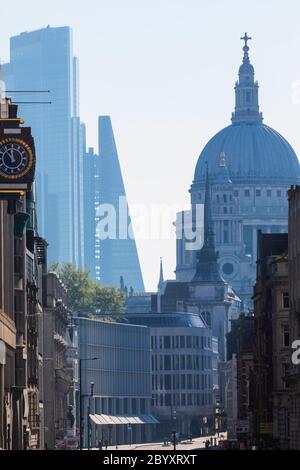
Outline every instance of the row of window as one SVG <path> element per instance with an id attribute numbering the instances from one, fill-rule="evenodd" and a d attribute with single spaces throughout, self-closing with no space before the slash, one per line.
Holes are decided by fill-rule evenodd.
<path id="1" fill-rule="evenodd" d="M 274 195 L 275 193 L 277 197 L 282 197 L 283 195 L 283 191 L 281 190 L 276 190 L 276 193 L 275 190 L 267 189 L 266 192 L 266 196 L 271 198 L 274 190 Z M 256 189 L 255 192 L 255 196 L 257 197 L 261 197 L 263 193 L 264 192 L 260 189 Z M 246 197 L 250 197 L 251 193 L 250 189 L 244 189 L 244 196 Z M 239 197 L 240 192 L 237 190 L 234 191 L 234 196 L 237 197 Z"/>
<path id="2" fill-rule="evenodd" d="M 221 202 L 225 203 L 233 201 L 233 199 L 232 195 L 229 195 L 225 194 L 221 195 L 217 194 L 216 196 L 216 200 L 219 204 Z M 285 191 L 279 190 L 266 189 L 265 193 L 267 197 L 272 197 L 273 192 L 273 190 L 277 197 L 281 197 L 286 194 Z M 255 189 L 255 196 L 260 198 L 263 194 L 263 190 L 259 189 Z M 245 197 L 250 197 L 251 193 L 251 189 L 245 189 L 244 188 L 243 193 Z M 234 198 L 238 198 L 242 191 L 236 190 L 234 190 Z M 200 192 L 198 195 L 198 200 L 202 200 L 202 196 Z"/>
<path id="3" fill-rule="evenodd" d="M 133 398 L 101 398 L 95 397 L 95 412 L 101 414 L 99 413 L 116 414 L 137 414 L 139 413 L 144 414 L 148 411 L 146 403 L 146 399 L 142 398 L 141 399 Z"/>
<path id="4" fill-rule="evenodd" d="M 152 375 L 152 390 L 193 390 L 204 390 L 212 388 L 212 376 L 209 374 L 193 375 L 195 374 L 172 374 L 159 375 L 155 374 L 157 375 Z"/>
<path id="5" fill-rule="evenodd" d="M 170 407 L 170 419 L 176 417 L 176 409 L 173 407 L 184 406 L 203 406 L 212 404 L 212 393 L 191 393 L 171 394 L 165 393 L 167 394 L 152 394 L 152 402 L 153 406 L 166 406 Z"/>
<path id="6" fill-rule="evenodd" d="M 201 336 L 151 336 L 151 349 L 177 349 L 181 348 L 186 349 L 198 349 L 211 348 L 211 337 Z"/>
<path id="7" fill-rule="evenodd" d="M 152 371 L 156 371 L 183 370 L 200 370 L 202 371 L 206 369 L 211 371 L 212 365 L 212 360 L 211 356 L 201 355 L 202 356 L 196 355 L 152 355 Z"/>

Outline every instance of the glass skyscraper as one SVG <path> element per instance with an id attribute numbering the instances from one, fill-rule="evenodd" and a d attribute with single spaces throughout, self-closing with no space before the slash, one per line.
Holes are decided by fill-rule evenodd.
<path id="1" fill-rule="evenodd" d="M 19 104 L 19 115 L 26 117 L 26 124 L 32 127 L 32 132 L 35 138 L 37 159 L 37 172 L 36 185 L 39 231 L 49 242 L 49 261 L 70 261 L 79 267 L 84 266 L 82 178 L 83 173 L 82 136 L 79 115 L 78 80 L 78 60 L 73 56 L 72 43 L 72 30 L 68 27 L 47 28 L 23 33 L 10 39 L 10 63 L 3 66 L 3 73 L 6 84 L 6 89 L 19 91 L 26 90 L 50 90 L 49 94 L 9 93 L 15 101 L 45 101 L 49 100 L 52 104 Z"/>
<path id="2" fill-rule="evenodd" d="M 144 285 L 139 260 L 135 239 L 132 237 L 125 237 L 124 235 L 131 224 L 129 210 L 127 215 L 120 212 L 120 205 L 127 205 L 125 189 L 110 117 L 108 116 L 99 116 L 99 152 L 98 177 L 95 189 L 96 199 L 95 201 L 96 207 L 96 278 L 101 284 L 108 285 L 120 286 L 120 281 L 121 275 L 128 290 L 131 288 L 135 291 L 144 292 Z M 99 211 L 99 205 L 109 205 L 114 207 L 116 215 L 116 238 L 109 237 L 99 240 L 99 227 L 101 223 L 101 217 Z M 101 215 L 105 218 L 105 210 Z"/>

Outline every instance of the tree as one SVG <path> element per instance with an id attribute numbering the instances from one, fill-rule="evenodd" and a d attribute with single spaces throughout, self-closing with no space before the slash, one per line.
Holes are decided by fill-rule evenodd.
<path id="1" fill-rule="evenodd" d="M 95 291 L 94 304 L 97 312 L 101 313 L 112 312 L 119 312 L 123 310 L 124 294 L 119 290 L 113 287 L 105 287 L 100 285 L 96 285 Z"/>
<path id="2" fill-rule="evenodd" d="M 98 313 L 115 312 L 119 312 L 123 310 L 124 294 L 114 287 L 108 287 L 97 284 L 90 278 L 88 272 L 83 270 L 78 269 L 70 263 L 63 263 L 61 266 L 57 263 L 53 263 L 50 268 L 51 271 L 56 271 L 62 280 L 67 290 L 68 306 L 73 313 L 83 313 L 87 315 L 93 315 Z"/>

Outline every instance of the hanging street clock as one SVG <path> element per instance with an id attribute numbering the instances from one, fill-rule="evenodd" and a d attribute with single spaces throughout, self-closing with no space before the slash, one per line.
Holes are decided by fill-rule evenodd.
<path id="1" fill-rule="evenodd" d="M 25 120 L 17 117 L 17 106 L 13 104 L 9 103 L 7 117 L 0 117 L 0 199 L 10 199 L 17 200 L 31 189 L 35 174 L 35 161 L 36 163 L 34 141 L 32 136 L 30 127 L 21 127 Z"/>

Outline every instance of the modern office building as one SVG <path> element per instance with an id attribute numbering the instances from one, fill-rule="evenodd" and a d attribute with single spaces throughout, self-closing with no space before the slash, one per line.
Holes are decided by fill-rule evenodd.
<path id="1" fill-rule="evenodd" d="M 287 191 L 290 185 L 300 183 L 300 167 L 297 156 L 288 142 L 275 130 L 263 123 L 263 116 L 259 110 L 258 91 L 258 84 L 254 77 L 254 66 L 250 63 L 248 42 L 250 38 L 244 34 L 243 61 L 239 69 L 239 76 L 235 86 L 235 109 L 232 115 L 231 124 L 220 131 L 208 142 L 201 153 L 195 168 L 194 179 L 190 189 L 191 197 L 191 205 L 193 209 L 204 201 L 205 187 L 205 165 L 207 161 L 212 187 L 212 214 L 221 275 L 229 285 L 231 285 L 242 299 L 251 306 L 252 288 L 255 282 L 256 268 L 257 230 L 261 229 L 265 232 L 287 232 L 288 210 Z M 178 281 L 191 281 L 194 275 L 196 263 L 196 251 L 188 251 L 185 247 L 185 239 L 177 240 L 177 260 L 176 275 Z"/>
<path id="2" fill-rule="evenodd" d="M 82 149 L 80 132 L 78 88 L 78 61 L 73 55 L 72 32 L 69 27 L 49 27 L 30 32 L 24 32 L 10 39 L 10 63 L 3 65 L 3 74 L 7 89 L 14 91 L 41 91 L 50 90 L 50 93 L 10 93 L 15 101 L 51 101 L 51 104 L 20 104 L 19 111 L 21 116 L 25 116 L 27 125 L 31 126 L 35 139 L 36 151 L 38 156 L 36 182 L 39 231 L 49 241 L 49 261 L 69 261 L 78 266 L 83 266 L 82 211 Z"/>
<path id="3" fill-rule="evenodd" d="M 160 424 L 156 426 L 154 438 L 161 440 L 165 438 L 170 439 L 174 430 L 181 436 L 187 437 L 191 434 L 196 436 L 214 433 L 213 373 L 213 356 L 212 331 L 198 314 L 176 312 L 163 314 L 151 313 L 127 313 L 123 315 L 131 325 L 145 325 L 150 329 L 151 339 L 152 413 L 159 420 Z"/>
<path id="4" fill-rule="evenodd" d="M 151 381 L 150 330 L 144 326 L 137 326 L 118 322 L 113 318 L 109 321 L 101 321 L 101 317 L 97 319 L 90 319 L 79 317 L 73 319 L 78 328 L 79 334 L 79 355 L 81 366 L 81 373 L 79 378 L 81 382 L 82 420 L 84 431 L 84 447 L 88 446 L 87 435 L 89 425 L 90 431 L 90 444 L 96 446 L 98 439 L 107 440 L 110 445 L 135 443 L 151 441 L 152 426 L 159 423 L 151 414 Z M 91 396 L 91 383 L 93 383 L 93 396 Z"/>
<path id="5" fill-rule="evenodd" d="M 132 289 L 137 292 L 144 292 L 144 286 L 137 249 L 130 218 L 123 179 L 113 131 L 110 116 L 99 116 L 99 141 L 100 177 L 98 181 L 100 187 L 96 210 L 97 222 L 96 232 L 100 249 L 100 256 L 96 268 L 97 279 L 104 285 L 112 285 L 116 287 L 120 287 L 120 279 L 123 275 L 124 284 L 127 286 L 128 290 Z M 109 216 L 109 225 L 107 225 Z"/>
<path id="6" fill-rule="evenodd" d="M 84 242 L 84 269 L 89 272 L 90 277 L 95 281 L 99 278 L 100 268 L 100 245 L 99 241 L 96 237 L 97 216 L 96 209 L 99 200 L 100 182 L 100 160 L 93 148 L 86 148 L 85 126 L 82 125 L 81 130 L 83 150 L 82 148 L 83 158 L 83 202 Z"/>

